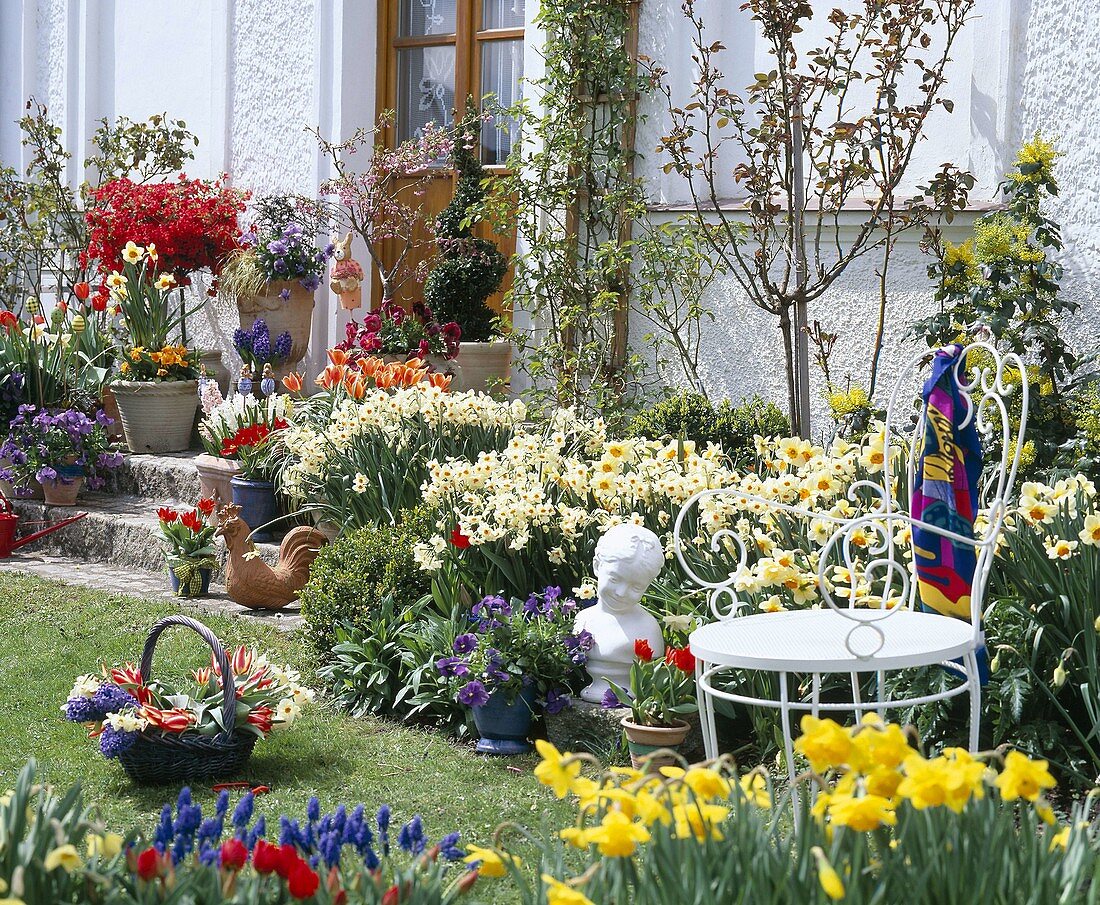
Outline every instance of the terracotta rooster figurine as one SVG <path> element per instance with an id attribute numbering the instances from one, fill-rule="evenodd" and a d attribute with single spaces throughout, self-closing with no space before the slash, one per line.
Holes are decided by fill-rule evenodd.
<path id="1" fill-rule="evenodd" d="M 224 539 L 229 554 L 225 569 L 226 591 L 232 600 L 248 608 L 270 610 L 281 609 L 297 598 L 299 592 L 308 580 L 310 566 L 327 539 L 319 530 L 305 526 L 296 527 L 287 534 L 280 546 L 279 565 L 271 567 L 260 558 L 254 544 L 249 538 L 250 528 L 240 517 L 240 506 L 226 505 L 218 511 L 219 526 L 215 534 Z"/>

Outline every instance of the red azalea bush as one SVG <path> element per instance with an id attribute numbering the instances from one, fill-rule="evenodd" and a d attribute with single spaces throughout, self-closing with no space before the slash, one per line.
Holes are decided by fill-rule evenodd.
<path id="1" fill-rule="evenodd" d="M 235 248 L 239 231 L 237 220 L 251 194 L 224 185 L 223 181 L 190 180 L 182 173 L 177 181 L 144 185 L 125 178 L 112 180 L 91 192 L 89 208 L 85 216 L 89 227 L 89 244 L 81 263 L 97 262 L 100 273 L 108 273 L 129 239 L 156 248 L 161 260 L 161 270 L 173 272 L 182 284 L 193 271 L 208 269 L 217 274 L 226 255 Z"/>

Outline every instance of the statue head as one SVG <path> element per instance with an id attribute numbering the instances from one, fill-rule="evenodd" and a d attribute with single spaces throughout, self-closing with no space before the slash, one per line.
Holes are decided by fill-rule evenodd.
<path id="1" fill-rule="evenodd" d="M 612 612 L 623 613 L 638 605 L 648 586 L 661 572 L 665 563 L 664 551 L 659 538 L 646 527 L 632 524 L 620 524 L 609 529 L 597 543 L 593 564 L 593 568 L 597 579 L 597 594 L 600 604 Z"/>

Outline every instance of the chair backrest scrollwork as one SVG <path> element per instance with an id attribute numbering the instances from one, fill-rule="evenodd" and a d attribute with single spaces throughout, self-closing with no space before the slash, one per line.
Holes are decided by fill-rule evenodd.
<path id="1" fill-rule="evenodd" d="M 879 624 L 901 608 L 911 609 L 920 601 L 913 560 L 900 554 L 901 540 L 916 524 L 952 542 L 974 546 L 976 563 L 971 591 L 969 618 L 977 641 L 987 583 L 1018 472 L 1026 428 L 1029 397 L 1028 374 L 1023 360 L 1014 353 L 1001 353 L 984 340 L 966 345 L 952 372 L 966 409 L 961 426 L 973 424 L 981 438 L 985 463 L 978 493 L 980 528 L 973 539 L 944 527 L 916 521 L 909 513 L 909 498 L 916 476 L 926 424 L 925 406 L 912 406 L 934 353 L 918 356 L 900 373 L 889 398 L 885 421 L 881 480 L 856 480 L 847 488 L 847 499 L 860 507 L 856 515 L 843 517 L 776 502 L 735 487 L 703 490 L 689 499 L 678 514 L 674 525 L 674 548 L 681 566 L 693 582 L 707 593 L 710 608 L 716 619 L 735 617 L 748 604 L 739 595 L 738 585 L 749 567 L 749 550 L 744 538 L 722 515 L 764 508 L 835 526 L 819 553 L 816 588 L 825 604 L 840 616 L 854 622 L 846 643 L 854 656 L 871 657 L 880 649 L 885 638 Z M 709 525 L 704 542 L 711 557 L 733 565 L 717 576 L 701 576 L 687 553 L 699 547 L 699 538 L 683 536 L 686 525 Z M 837 565 L 848 584 L 836 581 Z M 1018 413 L 1011 405 L 1019 397 Z"/>

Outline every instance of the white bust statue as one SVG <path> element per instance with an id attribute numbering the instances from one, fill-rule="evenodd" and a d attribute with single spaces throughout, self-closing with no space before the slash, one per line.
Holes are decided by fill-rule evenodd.
<path id="1" fill-rule="evenodd" d="M 593 681 L 580 692 L 583 700 L 599 704 L 609 688 L 609 679 L 621 687 L 628 688 L 630 668 L 634 658 L 635 640 L 642 639 L 648 641 L 656 657 L 664 656 L 664 645 L 660 624 L 639 603 L 650 583 L 660 574 L 665 562 L 663 549 L 658 536 L 645 527 L 632 524 L 620 524 L 609 529 L 598 542 L 593 562 L 597 585 L 597 603 L 576 615 L 575 631 L 587 630 L 594 639 L 585 668 Z"/>

